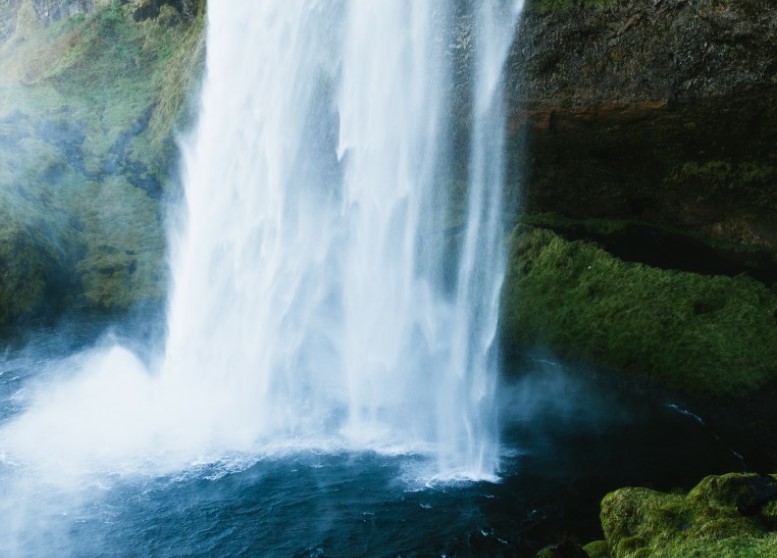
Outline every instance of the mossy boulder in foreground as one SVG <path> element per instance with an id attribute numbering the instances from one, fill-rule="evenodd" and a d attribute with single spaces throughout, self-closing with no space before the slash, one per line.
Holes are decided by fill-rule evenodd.
<path id="1" fill-rule="evenodd" d="M 774 477 L 751 474 L 729 474 L 707 477 L 687 494 L 667 494 L 643 488 L 623 488 L 607 495 L 601 503 L 601 520 L 608 548 L 613 558 L 653 557 L 658 558 L 714 557 L 719 558 L 764 558 L 777 556 L 777 481 Z M 596 550 L 603 551 L 602 543 L 597 543 Z"/>

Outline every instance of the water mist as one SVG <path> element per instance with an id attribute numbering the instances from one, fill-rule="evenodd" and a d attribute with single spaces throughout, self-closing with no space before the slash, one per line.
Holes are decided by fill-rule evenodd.
<path id="1" fill-rule="evenodd" d="M 521 2 L 477 2 L 468 15 L 447 0 L 408 1 L 222 0 L 209 5 L 207 67 L 196 131 L 183 143 L 185 195 L 181 226 L 171 233 L 171 288 L 166 349 L 150 368 L 119 345 L 102 346 L 61 362 L 62 379 L 28 391 L 25 411 L 1 432 L 7 461 L 54 471 L 147 471 L 176 469 L 239 455 L 260 455 L 309 448 L 429 455 L 435 478 L 494 478 L 500 463 L 495 397 L 498 374 L 497 319 L 504 260 L 502 206 L 504 108 L 501 96 L 502 67 L 512 39 Z M 454 138 L 462 124 L 451 119 L 463 84 L 454 82 L 458 32 L 472 43 L 466 152 Z M 464 16 L 470 23 L 466 29 L 456 23 Z"/>

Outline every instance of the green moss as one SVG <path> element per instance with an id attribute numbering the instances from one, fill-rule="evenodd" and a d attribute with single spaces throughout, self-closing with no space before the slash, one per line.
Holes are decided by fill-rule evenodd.
<path id="1" fill-rule="evenodd" d="M 611 558 L 609 547 L 606 541 L 602 540 L 597 541 L 593 541 L 583 546 L 583 548 L 590 558 Z"/>
<path id="2" fill-rule="evenodd" d="M 164 280 L 164 231 L 161 215 L 165 209 L 158 200 L 170 187 L 170 169 L 176 153 L 174 134 L 187 116 L 186 102 L 203 65 L 203 13 L 192 19 L 166 6 L 160 17 L 138 23 L 132 19 L 133 5 L 109 1 L 92 14 L 74 17 L 42 27 L 31 21 L 19 28 L 14 38 L 0 45 L 0 208 L 13 216 L 14 232 L 0 235 L 23 243 L 35 266 L 14 271 L 17 282 L 5 282 L 1 296 L 16 300 L 0 300 L 0 305 L 16 305 L 0 313 L 0 325 L 20 315 L 36 314 L 40 305 L 33 300 L 49 296 L 59 274 L 72 279 L 71 292 L 61 293 L 61 303 L 122 309 L 141 302 L 162 300 Z M 0 259 L 9 260 L 18 255 L 0 240 Z"/>
<path id="3" fill-rule="evenodd" d="M 31 243 L 26 231 L 15 230 L 6 223 L 0 234 L 0 323 L 4 323 L 21 318 L 29 314 L 39 313 L 45 297 L 46 277 L 48 266 L 43 252 Z"/>
<path id="4" fill-rule="evenodd" d="M 763 507 L 761 514 L 765 521 L 767 526 L 772 530 L 777 530 L 777 500 L 770 502 Z"/>
<path id="5" fill-rule="evenodd" d="M 625 488 L 609 494 L 602 500 L 601 519 L 607 542 L 614 558 L 628 558 L 643 556 L 675 558 L 716 556 L 745 558 L 773 556 L 777 546 L 777 535 L 764 521 L 764 512 L 754 509 L 744 515 L 738 505 L 743 497 L 753 498 L 756 492 L 753 487 L 764 480 L 756 475 L 733 474 L 720 477 L 707 477 L 687 495 L 666 494 L 642 488 Z"/>
<path id="6" fill-rule="evenodd" d="M 584 550 L 578 544 L 571 540 L 568 540 L 561 543 L 553 545 L 550 545 L 542 549 L 537 553 L 536 558 L 590 558 Z"/>
<path id="7" fill-rule="evenodd" d="M 18 320 L 52 314 L 62 310 L 63 306 L 72 300 L 74 278 L 68 268 L 73 258 L 73 252 L 58 242 L 59 235 L 55 232 L 57 216 L 49 223 L 26 221 L 19 217 L 25 214 L 18 211 L 21 206 L 12 209 L 6 206 L 0 206 L 0 326 Z"/>
<path id="8" fill-rule="evenodd" d="M 138 160 L 150 165 L 159 164 L 155 159 L 170 141 L 175 122 L 203 59 L 202 35 L 203 21 L 202 16 L 187 25 L 168 26 L 158 19 L 135 23 L 131 16 L 132 6 L 111 3 L 92 16 L 68 19 L 30 33 L 22 43 L 9 43 L 0 48 L 0 90 L 7 101 L 0 110 L 0 116 L 21 112 L 37 119 L 61 115 L 70 122 L 82 125 L 86 139 L 84 146 L 88 158 L 102 160 L 123 139 L 128 142 L 127 148 Z"/>
<path id="9" fill-rule="evenodd" d="M 513 235 L 511 260 L 504 293 L 503 325 L 507 345 L 550 347 L 565 357 L 579 359 L 646 378 L 686 392 L 733 396 L 743 396 L 777 378 L 777 295 L 761 284 L 744 276 L 730 278 L 664 270 L 619 260 L 593 244 L 581 241 L 569 242 L 547 230 L 519 227 Z"/>
<path id="10" fill-rule="evenodd" d="M 766 163 L 758 163 L 750 161 L 746 161 L 736 165 L 726 160 L 714 160 L 701 163 L 697 162 L 688 162 L 677 168 L 674 178 L 678 180 L 703 180 L 714 185 L 721 187 L 733 188 L 737 187 L 736 182 L 749 183 L 761 185 L 766 185 L 775 179 L 776 172 L 773 166 Z"/>
<path id="11" fill-rule="evenodd" d="M 555 231 L 568 231 L 576 237 L 586 239 L 600 239 L 638 229 L 659 234 L 665 237 L 674 237 L 680 239 L 684 239 L 686 243 L 695 243 L 706 246 L 723 254 L 749 255 L 757 257 L 766 255 L 767 250 L 756 244 L 749 244 L 740 240 L 736 242 L 711 238 L 706 234 L 700 232 L 643 220 L 622 218 L 572 218 L 553 212 L 542 213 L 527 213 L 521 216 L 520 222 L 534 227 L 549 229 Z M 777 255 L 773 255 L 769 259 L 773 262 L 777 262 Z M 762 170 L 762 167 L 754 167 Z"/>
<path id="12" fill-rule="evenodd" d="M 89 183 L 71 193 L 75 198 L 71 204 L 90 208 L 82 217 L 80 237 L 84 239 L 85 249 L 82 259 L 76 264 L 76 275 L 81 283 L 84 301 L 87 305 L 105 308 L 126 308 L 138 303 L 160 300 L 163 294 L 164 278 L 164 238 L 159 232 L 162 227 L 156 203 L 122 178 L 116 177 L 101 184 Z"/>

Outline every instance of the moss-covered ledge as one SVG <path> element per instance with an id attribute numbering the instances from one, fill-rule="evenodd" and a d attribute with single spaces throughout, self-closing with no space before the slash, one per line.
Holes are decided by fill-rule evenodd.
<path id="1" fill-rule="evenodd" d="M 704 235 L 679 228 L 636 219 L 576 219 L 550 212 L 540 213 L 526 213 L 521 218 L 522 223 L 536 227 L 549 229 L 569 240 L 586 240 L 598 244 L 611 254 L 624 261 L 642 263 L 654 267 L 711 275 L 737 276 L 744 273 L 771 287 L 777 283 L 777 253 L 774 249 L 757 244 L 711 239 Z"/>
<path id="2" fill-rule="evenodd" d="M 583 361 L 638 377 L 684 393 L 729 398 L 741 398 L 777 381 L 777 293 L 747 276 L 723 277 L 667 270 L 619 260 L 591 242 L 567 240 L 549 230 L 520 226 L 513 234 L 511 257 L 504 295 L 503 327 L 506 347 L 548 347 L 566 359 Z"/>

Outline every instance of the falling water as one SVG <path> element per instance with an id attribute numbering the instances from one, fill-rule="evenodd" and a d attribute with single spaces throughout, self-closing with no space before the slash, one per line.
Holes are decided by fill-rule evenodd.
<path id="1" fill-rule="evenodd" d="M 181 224 L 172 235 L 172 282 L 166 351 L 150 372 L 129 351 L 115 346 L 78 358 L 83 377 L 50 389 L 3 436 L 21 458 L 35 452 L 25 439 L 52 437 L 40 460 L 75 460 L 78 467 L 102 457 L 107 462 L 170 460 L 176 465 L 233 454 L 315 447 L 429 455 L 437 477 L 492 478 L 498 469 L 498 438 L 494 399 L 498 379 L 496 335 L 504 256 L 501 198 L 504 113 L 500 90 L 503 63 L 511 41 L 521 2 L 492 0 L 465 9 L 448 0 L 403 1 L 223 0 L 209 4 L 207 69 L 197 129 L 184 146 L 185 205 Z M 467 91 L 469 148 L 462 149 L 453 116 L 462 90 Z M 463 47 L 471 65 L 466 84 L 455 81 Z"/>

